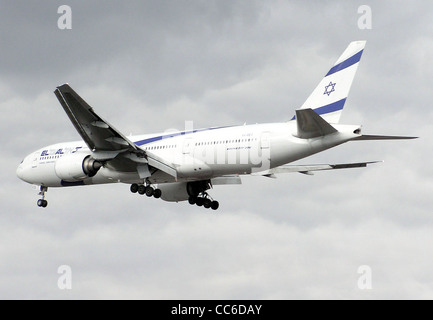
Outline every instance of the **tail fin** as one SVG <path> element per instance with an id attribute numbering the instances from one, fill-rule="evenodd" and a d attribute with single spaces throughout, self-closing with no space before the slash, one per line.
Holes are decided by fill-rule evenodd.
<path id="1" fill-rule="evenodd" d="M 362 53 L 366 43 L 366 41 L 356 41 L 350 43 L 346 49 L 326 75 L 304 103 L 300 109 L 312 109 L 329 123 L 338 123 L 352 83 L 357 70 Z"/>

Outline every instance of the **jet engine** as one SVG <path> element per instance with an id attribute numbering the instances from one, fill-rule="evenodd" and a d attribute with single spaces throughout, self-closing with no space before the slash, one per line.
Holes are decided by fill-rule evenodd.
<path id="1" fill-rule="evenodd" d="M 55 166 L 55 171 L 57 176 L 64 181 L 73 182 L 79 181 L 87 178 L 95 176 L 99 170 L 102 166 L 101 162 L 94 159 L 88 154 L 75 153 L 63 157 L 57 160 Z"/>

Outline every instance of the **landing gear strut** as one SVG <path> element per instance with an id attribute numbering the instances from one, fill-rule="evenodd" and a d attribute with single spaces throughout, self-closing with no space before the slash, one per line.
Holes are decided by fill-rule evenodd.
<path id="1" fill-rule="evenodd" d="M 141 195 L 145 195 L 144 194 L 149 197 L 160 198 L 162 194 L 161 190 L 159 189 L 154 189 L 151 185 L 150 183 L 146 183 L 146 185 L 138 184 L 135 183 L 131 185 L 130 190 L 133 193 L 137 193 Z"/>
<path id="2" fill-rule="evenodd" d="M 45 194 L 48 190 L 48 187 L 42 186 L 40 186 L 40 190 L 39 194 L 41 197 L 42 198 L 37 201 L 37 206 L 40 207 L 44 208 L 47 207 L 48 203 L 46 199 L 45 201 Z"/>

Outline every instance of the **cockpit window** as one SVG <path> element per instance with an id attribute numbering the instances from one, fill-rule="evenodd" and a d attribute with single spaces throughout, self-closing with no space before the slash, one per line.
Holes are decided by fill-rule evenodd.
<path id="1" fill-rule="evenodd" d="M 24 158 L 20 163 L 21 165 L 24 161 Z"/>

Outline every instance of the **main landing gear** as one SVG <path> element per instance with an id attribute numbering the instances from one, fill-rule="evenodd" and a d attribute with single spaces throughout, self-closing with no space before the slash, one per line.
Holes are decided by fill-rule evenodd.
<path id="1" fill-rule="evenodd" d="M 162 194 L 161 190 L 159 189 L 154 189 L 150 184 L 144 185 L 140 185 L 135 183 L 131 185 L 130 190 L 133 193 L 137 193 L 141 195 L 145 195 L 144 194 L 149 197 L 160 198 Z"/>
<path id="2" fill-rule="evenodd" d="M 48 190 L 48 187 L 42 186 L 40 186 L 40 190 L 39 194 L 41 197 L 42 198 L 37 201 L 37 206 L 40 207 L 44 208 L 47 207 L 48 203 L 46 199 L 45 201 L 45 194 Z"/>
<path id="3" fill-rule="evenodd" d="M 213 210 L 217 210 L 219 207 L 219 202 L 212 199 L 207 192 L 202 192 L 197 196 L 191 196 L 189 197 L 188 202 L 192 205 L 196 205 L 200 207 L 202 206 L 207 209 L 211 208 Z"/>

